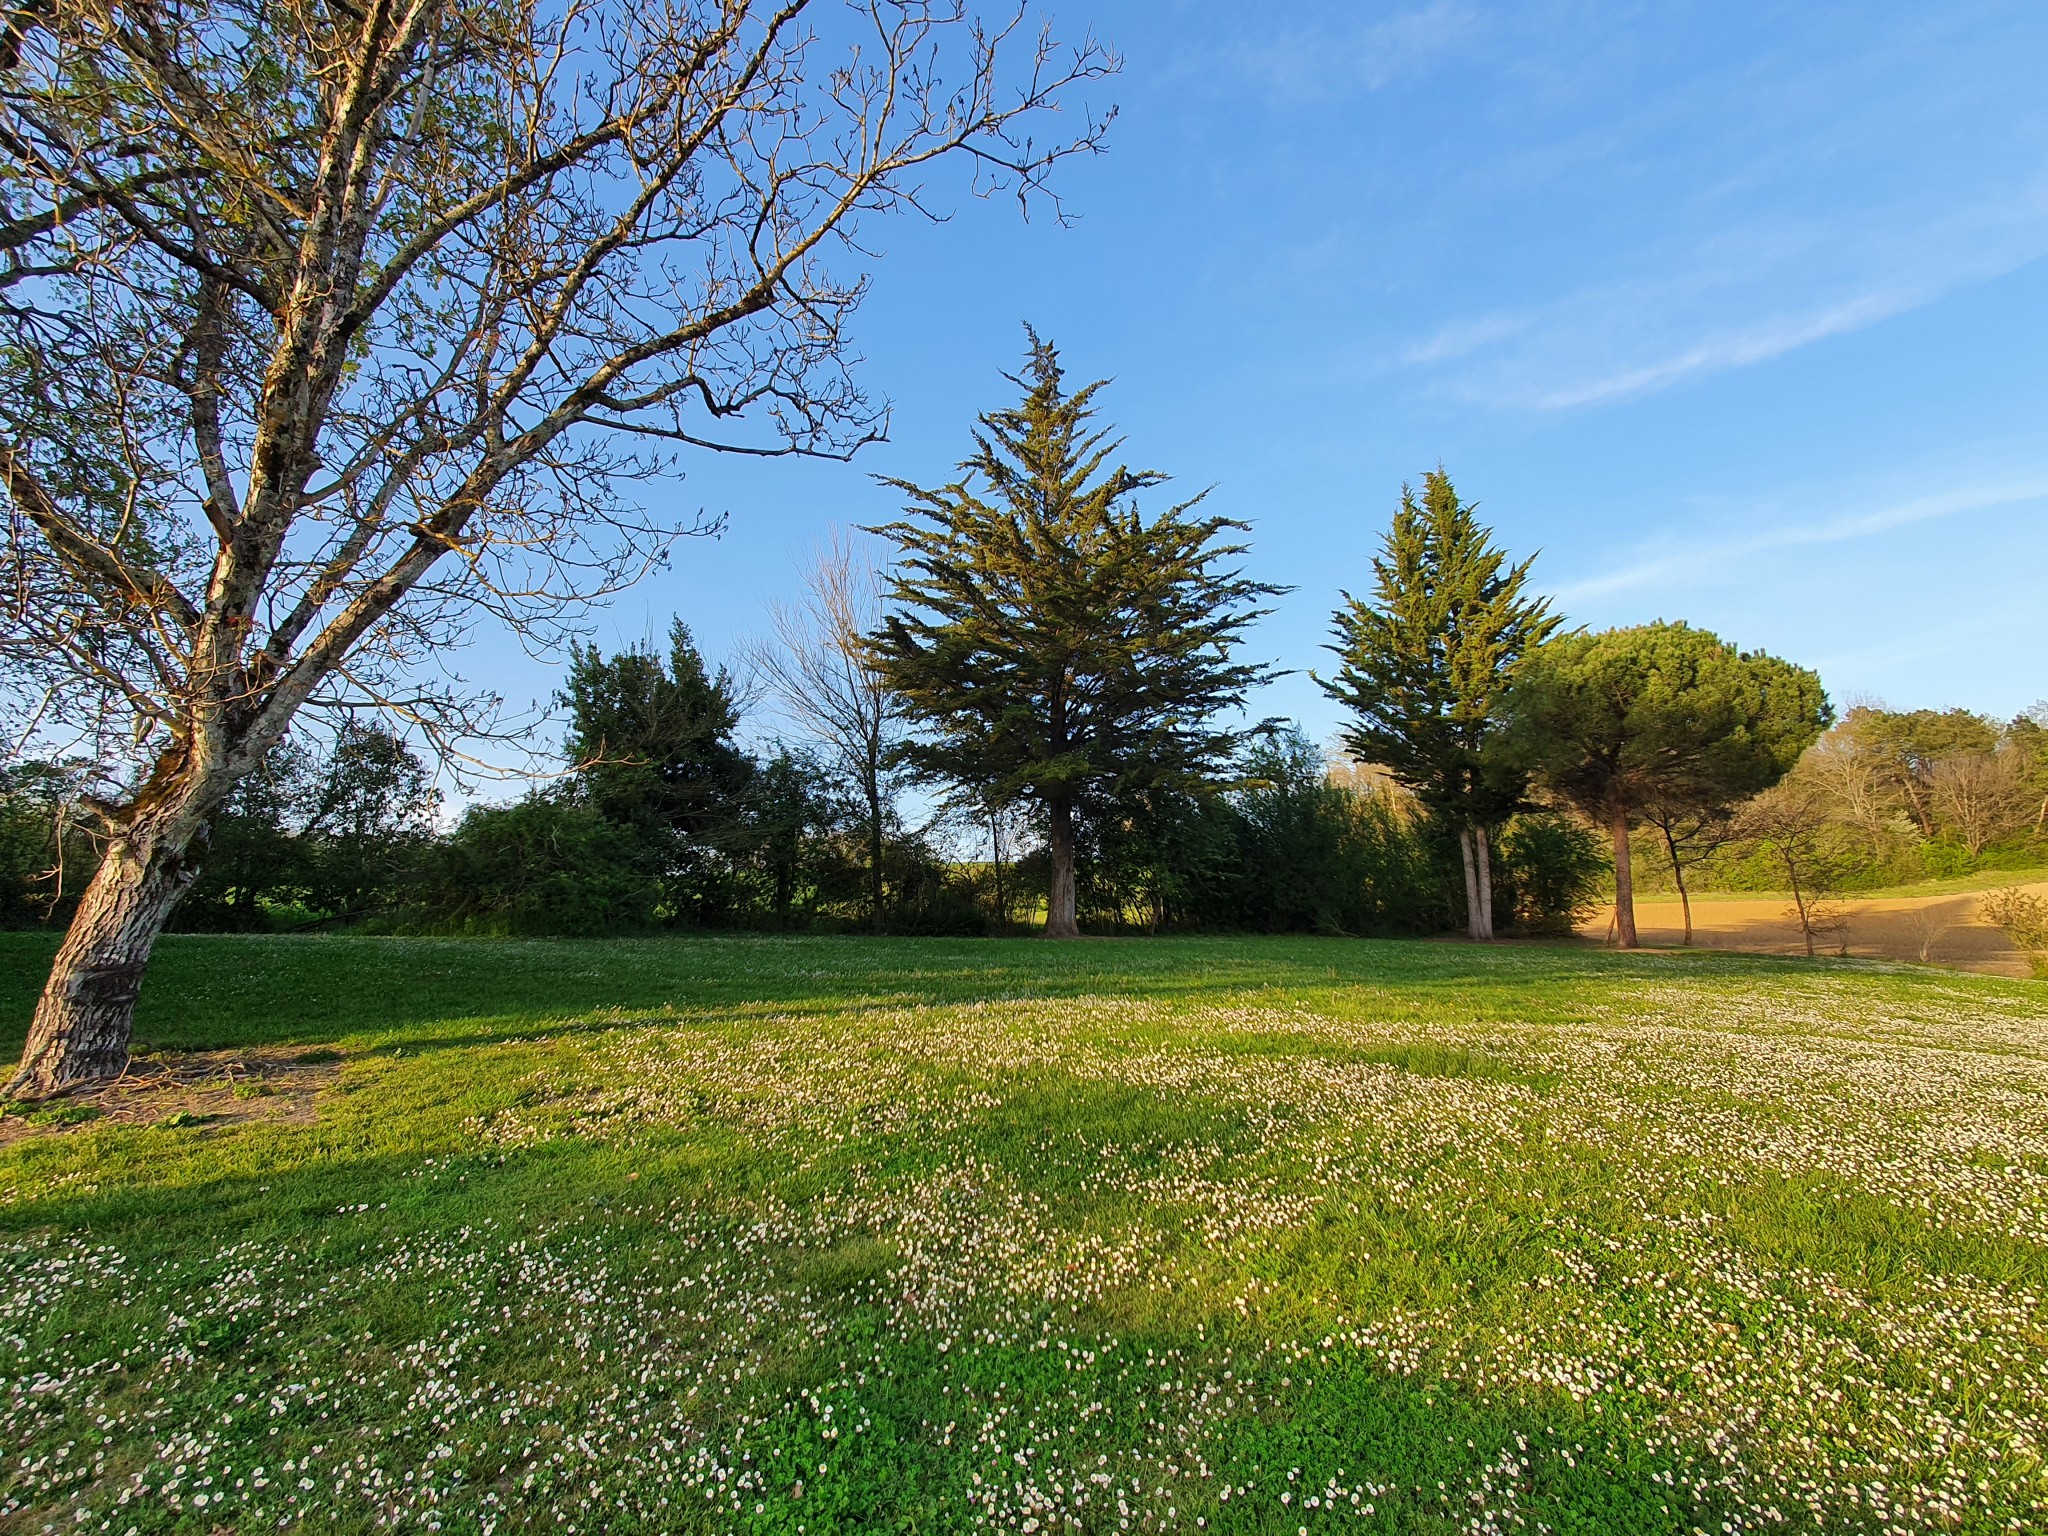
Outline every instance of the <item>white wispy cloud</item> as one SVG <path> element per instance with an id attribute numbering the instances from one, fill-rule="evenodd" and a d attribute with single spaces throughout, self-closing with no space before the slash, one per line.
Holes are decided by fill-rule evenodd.
<path id="1" fill-rule="evenodd" d="M 1917 287 L 1887 286 L 1822 305 L 1809 311 L 1774 315 L 1762 321 L 1704 337 L 1672 353 L 1576 379 L 1526 396 L 1526 404 L 1540 410 L 1557 410 L 1609 401 L 1667 386 L 1692 375 L 1722 371 L 1769 361 L 1813 342 L 1854 331 L 1921 306 L 1968 276 Z"/>
<path id="2" fill-rule="evenodd" d="M 1480 9 L 1461 0 L 1431 0 L 1425 4 L 1369 19 L 1369 11 L 1342 24 L 1280 29 L 1263 42 L 1242 49 L 1239 64 L 1271 86 L 1295 96 L 1324 96 L 1361 87 L 1375 92 L 1400 79 L 1423 71 L 1470 41 L 1485 20 Z"/>
<path id="3" fill-rule="evenodd" d="M 1818 519 L 1778 521 L 1746 535 L 1676 543 L 1645 554 L 1625 566 L 1563 584 L 1557 596 L 1566 605 L 1646 588 L 1696 585 L 1717 579 L 1771 551 L 1846 543 L 1924 522 L 2048 501 L 2048 473 L 1936 492 L 1876 508 L 1838 512 Z"/>
<path id="4" fill-rule="evenodd" d="M 1767 362 L 1806 346 L 1902 315 L 1967 286 L 1999 278 L 2048 254 L 2048 175 L 2023 188 L 2006 189 L 1960 209 L 1844 213 L 1836 223 L 1762 218 L 1721 234 L 1694 257 L 1653 274 L 1587 287 L 1525 310 L 1494 310 L 1451 320 L 1401 352 L 1402 364 L 1434 375 L 1431 388 L 1450 397 L 1501 408 L 1552 411 L 1602 404 L 1668 387 L 1684 380 Z"/>
<path id="5" fill-rule="evenodd" d="M 1470 313 L 1449 313 L 1417 338 L 1384 354 L 1440 397 L 1513 410 L 1556 411 L 1603 404 L 1774 359 L 1893 318 L 2048 255 L 2048 111 L 2010 97 L 2012 48 L 1997 49 L 1999 30 L 1954 19 L 1874 29 L 1862 47 L 1823 48 L 1813 36 L 1783 54 L 1759 53 L 1745 70 L 1711 64 L 1656 95 L 1626 93 L 1630 108 L 1611 117 L 1566 114 L 1546 132 L 1533 105 L 1526 144 L 1505 141 L 1489 166 L 1510 168 L 1511 180 L 1469 175 L 1464 201 L 1444 206 L 1476 235 L 1486 210 L 1500 208 L 1502 228 L 1528 228 L 1527 244 L 1503 243 L 1501 263 L 1481 244 L 1453 270 L 1485 272 L 1498 286 Z M 1555 15 L 1535 40 L 1553 53 L 1563 48 Z"/>
<path id="6" fill-rule="evenodd" d="M 1415 366 L 1456 361 L 1525 332 L 1537 321 L 1534 315 L 1501 312 L 1470 317 L 1445 325 L 1430 337 L 1408 349 L 1401 358 L 1404 363 Z"/>

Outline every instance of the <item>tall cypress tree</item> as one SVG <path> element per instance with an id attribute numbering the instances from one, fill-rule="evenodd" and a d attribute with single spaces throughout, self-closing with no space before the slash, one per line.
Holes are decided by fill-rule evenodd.
<path id="1" fill-rule="evenodd" d="M 1420 499 L 1408 486 L 1373 566 L 1376 584 L 1370 601 L 1343 594 L 1344 604 L 1332 617 L 1341 667 L 1335 678 L 1317 681 L 1355 717 L 1343 735 L 1347 748 L 1363 760 L 1382 765 L 1418 796 L 1432 814 L 1456 829 L 1464 870 L 1470 936 L 1492 938 L 1491 831 L 1521 804 L 1527 777 L 1494 752 L 1507 685 L 1522 658 L 1560 623 L 1544 599 L 1524 595 L 1531 561 L 1512 566 L 1441 468 L 1426 475 Z"/>
<path id="2" fill-rule="evenodd" d="M 1224 540 L 1244 523 L 1193 514 L 1200 496 L 1146 518 L 1132 499 L 1166 477 L 1110 463 L 1122 442 L 1091 426 L 1100 381 L 1068 394 L 1055 348 L 1032 334 L 1024 372 L 1005 376 L 1025 393 L 1018 407 L 983 414 L 960 480 L 935 489 L 889 480 L 909 501 L 906 519 L 875 530 L 900 544 L 889 597 L 897 604 L 872 641 L 877 662 L 921 729 L 906 753 L 920 771 L 971 788 L 995 804 L 1026 801 L 1044 810 L 1051 858 L 1047 937 L 1076 935 L 1075 822 L 1080 807 L 1135 790 L 1198 785 L 1235 751 L 1248 734 L 1214 722 L 1272 671 L 1230 659 L 1244 629 L 1266 611 L 1253 605 L 1280 589 L 1250 580 L 1230 565 L 1246 548 Z"/>

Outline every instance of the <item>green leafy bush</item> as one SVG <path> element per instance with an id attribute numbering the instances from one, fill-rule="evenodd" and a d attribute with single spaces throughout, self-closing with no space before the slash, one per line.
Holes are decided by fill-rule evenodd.
<path id="1" fill-rule="evenodd" d="M 1979 912 L 1986 920 L 2005 930 L 2019 948 L 2027 952 L 2037 975 L 2048 976 L 2048 897 L 2015 886 L 1989 891 L 1981 898 Z"/>
<path id="2" fill-rule="evenodd" d="M 1362 791 L 1328 781 L 1319 755 L 1296 737 L 1252 763 L 1264 779 L 1235 798 L 1233 865 L 1226 886 L 1236 907 L 1236 925 L 1250 931 L 1302 931 L 1352 934 L 1418 932 L 1439 926 L 1439 862 L 1416 817 L 1388 791 Z"/>
<path id="3" fill-rule="evenodd" d="M 1600 838 L 1583 824 L 1562 814 L 1541 812 L 1514 817 L 1498 839 L 1499 856 L 1494 866 L 1496 923 L 1524 934 L 1566 934 L 1598 902 L 1611 868 L 1611 859 Z"/>
<path id="4" fill-rule="evenodd" d="M 654 927 L 663 887 L 649 849 L 631 828 L 607 820 L 586 805 L 537 794 L 510 806 L 472 808 L 438 850 L 419 912 L 423 926 L 434 930 L 525 935 L 599 935 Z"/>

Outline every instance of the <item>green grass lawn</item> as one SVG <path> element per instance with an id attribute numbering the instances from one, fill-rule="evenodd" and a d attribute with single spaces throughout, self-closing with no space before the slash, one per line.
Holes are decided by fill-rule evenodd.
<path id="1" fill-rule="evenodd" d="M 69 1126 L 14 1118 L 0 1157 L 0 1531 L 1157 1531 L 1620 1532 L 2042 1530 L 2048 1513 L 2048 985 L 1863 964 L 1399 942 L 1187 939 L 1072 943 L 745 938 L 604 943 L 176 937 L 161 945 L 138 1031 L 183 1085 L 105 1098 L 106 1117 Z M 0 1015 L 17 1045 L 51 942 L 0 935 Z"/>

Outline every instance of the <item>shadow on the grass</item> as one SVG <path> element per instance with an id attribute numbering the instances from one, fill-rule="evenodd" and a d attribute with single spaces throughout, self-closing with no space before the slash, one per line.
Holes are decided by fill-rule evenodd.
<path id="1" fill-rule="evenodd" d="M 1056 947 L 1037 940 L 718 936 L 607 940 L 541 940 L 171 935 L 159 943 L 138 1010 L 137 1041 L 162 1048 L 192 1050 L 364 1040 L 441 1050 L 516 1035 L 618 1027 L 671 1011 L 721 1008 L 854 1010 L 999 1000 L 1106 995 L 1194 1002 L 1282 989 L 1296 996 L 1330 989 L 1395 988 L 1419 998 L 1452 993 L 1493 994 L 1481 1011 L 1511 1015 L 1517 1000 L 1623 972 L 1668 978 L 1674 956 L 1616 954 L 1573 944 L 1478 947 L 1425 940 L 1210 937 L 1088 940 Z M 0 933 L 0 1054 L 17 1052 L 58 939 L 49 933 Z M 1684 956 L 1687 967 L 1777 969 L 1787 963 L 1726 956 Z"/>

